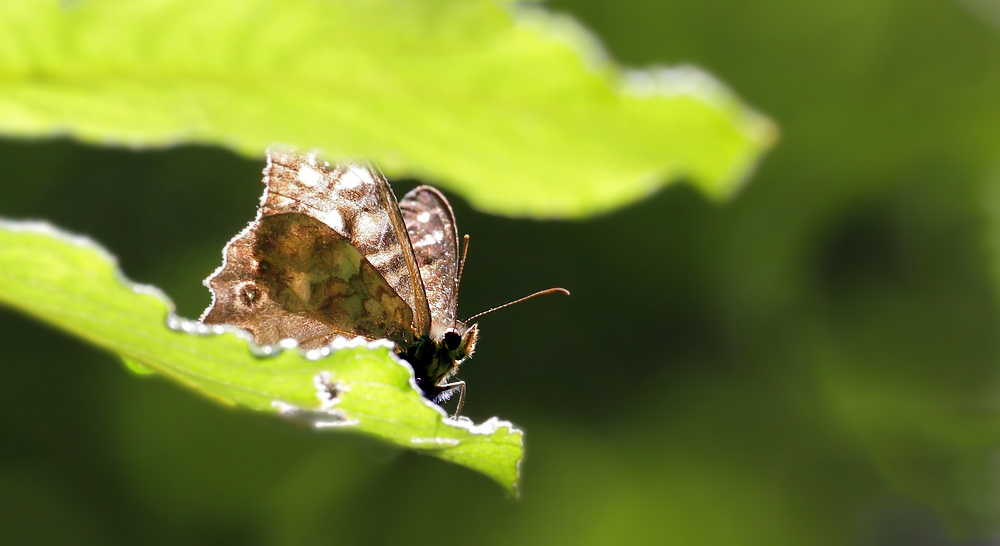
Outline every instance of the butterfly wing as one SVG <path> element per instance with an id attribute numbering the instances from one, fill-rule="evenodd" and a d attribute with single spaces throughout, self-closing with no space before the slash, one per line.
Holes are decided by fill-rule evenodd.
<path id="1" fill-rule="evenodd" d="M 300 213 L 286 213 L 261 217 L 228 243 L 224 251 L 224 263 L 206 282 L 213 295 L 213 302 L 200 320 L 212 324 L 230 324 L 250 331 L 258 344 L 271 344 L 287 338 L 296 338 L 302 348 L 310 349 L 326 345 L 338 335 L 349 337 L 361 336 L 371 339 L 388 338 L 405 347 L 413 341 L 411 309 L 353 243 L 321 221 Z"/>
<path id="2" fill-rule="evenodd" d="M 357 249 L 413 311 L 412 331 L 417 337 L 428 334 L 431 320 L 427 301 L 419 270 L 396 199 L 385 179 L 370 167 L 357 164 L 343 164 L 331 169 L 328 164 L 319 162 L 313 154 L 289 154 L 269 150 L 264 179 L 267 186 L 258 217 L 293 212 L 310 216 L 329 226 Z"/>
<path id="3" fill-rule="evenodd" d="M 424 286 L 431 317 L 431 337 L 438 340 L 446 329 L 454 327 L 456 322 L 459 261 L 459 251 L 458 234 L 453 212 L 446 198 L 437 189 L 427 186 L 419 186 L 405 195 L 399 205 Z"/>

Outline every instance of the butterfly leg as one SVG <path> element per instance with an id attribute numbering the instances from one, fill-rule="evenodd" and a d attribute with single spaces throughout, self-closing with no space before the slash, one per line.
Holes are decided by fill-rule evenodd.
<path id="1" fill-rule="evenodd" d="M 461 380 L 439 386 L 440 388 L 452 391 L 455 389 L 459 389 L 459 397 L 457 407 L 455 413 L 451 416 L 453 419 L 459 417 L 460 414 L 463 407 L 466 393 L 466 382 Z"/>

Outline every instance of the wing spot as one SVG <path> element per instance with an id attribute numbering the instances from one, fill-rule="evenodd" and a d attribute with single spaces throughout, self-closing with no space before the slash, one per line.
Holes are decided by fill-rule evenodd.
<path id="1" fill-rule="evenodd" d="M 374 185 L 374 182 L 369 172 L 365 169 L 359 166 L 351 166 L 338 180 L 335 185 L 336 189 L 343 191 L 344 190 L 353 189 L 363 185 L 363 184 Z"/>
<path id="2" fill-rule="evenodd" d="M 370 263 L 374 266 L 378 267 L 384 265 L 393 258 L 394 253 L 393 249 L 386 249 L 367 256 L 366 257 Z"/>
<path id="3" fill-rule="evenodd" d="M 359 166 L 354 166 L 350 169 L 366 184 L 371 185 L 375 185 L 375 182 L 369 170 L 363 167 Z"/>
<path id="4" fill-rule="evenodd" d="M 246 282 L 237 287 L 237 293 L 240 301 L 246 308 L 252 308 L 260 299 L 261 295 L 261 291 L 254 282 Z"/>
<path id="5" fill-rule="evenodd" d="M 429 221 L 430 217 L 431 216 L 429 212 L 425 211 L 420 213 L 417 216 L 417 220 L 422 223 Z"/>
<path id="6" fill-rule="evenodd" d="M 341 234 L 344 232 L 344 222 L 341 214 L 336 210 L 331 210 L 325 213 L 324 218 L 325 223 Z"/>
<path id="7" fill-rule="evenodd" d="M 377 213 L 363 212 L 356 217 L 355 224 L 355 238 L 375 244 L 381 241 L 385 233 L 388 229 L 386 218 L 382 215 Z"/>
<path id="8" fill-rule="evenodd" d="M 436 244 L 441 241 L 429 234 L 425 234 L 419 241 L 415 242 L 412 246 L 416 248 L 423 247 Z"/>
<path id="9" fill-rule="evenodd" d="M 310 187 L 315 186 L 321 182 L 323 177 L 321 172 L 315 168 L 307 164 L 301 166 L 298 171 L 298 180 L 304 185 Z"/>

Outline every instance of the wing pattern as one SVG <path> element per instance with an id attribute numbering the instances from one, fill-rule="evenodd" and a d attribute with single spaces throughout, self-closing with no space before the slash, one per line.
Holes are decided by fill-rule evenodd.
<path id="1" fill-rule="evenodd" d="M 320 165 L 314 156 L 269 152 L 264 174 L 265 190 L 256 220 L 227 244 L 223 252 L 223 264 L 204 282 L 213 293 L 213 303 L 202 316 L 203 323 L 230 324 L 252 331 L 258 343 L 269 344 L 288 338 L 297 339 L 303 348 L 321 347 L 337 336 L 391 339 L 404 348 L 429 331 L 431 319 L 420 273 L 398 205 L 386 180 L 369 167 L 355 164 L 342 165 L 332 169 L 326 164 Z"/>
<path id="2" fill-rule="evenodd" d="M 459 251 L 458 234 L 453 212 L 448 202 L 438 190 L 429 186 L 419 186 L 410 192 L 398 203 L 424 285 L 431 318 L 430 338 L 439 340 L 446 329 L 455 327 L 457 308 L 457 287 L 459 264 Z"/>
<path id="3" fill-rule="evenodd" d="M 418 335 L 426 334 L 430 321 L 426 298 L 413 252 L 407 242 L 406 229 L 395 198 L 386 180 L 370 167 L 357 164 L 345 164 L 330 168 L 328 164 L 319 162 L 314 154 L 299 155 L 268 151 L 268 165 L 264 171 L 264 181 L 267 186 L 262 202 L 259 217 L 290 212 L 297 212 L 320 220 L 354 245 L 414 312 L 413 332 Z"/>
<path id="4" fill-rule="evenodd" d="M 287 213 L 264 217 L 226 245 L 224 265 L 206 281 L 215 299 L 201 320 L 206 323 L 235 325 L 252 332 L 258 344 L 271 344 L 287 338 L 296 338 L 305 349 L 321 347 L 338 335 L 349 337 L 362 336 L 371 339 L 388 338 L 404 346 L 412 341 L 412 311 L 354 245 L 320 221 L 299 213 Z"/>

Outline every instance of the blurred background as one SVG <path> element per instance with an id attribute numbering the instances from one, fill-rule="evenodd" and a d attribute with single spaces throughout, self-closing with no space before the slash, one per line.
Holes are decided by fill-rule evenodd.
<path id="1" fill-rule="evenodd" d="M 461 371 L 469 386 L 466 414 L 478 421 L 497 414 L 527 431 L 520 500 L 512 501 L 489 479 L 459 467 L 348 434 L 318 433 L 272 417 L 222 407 L 159 378 L 132 376 L 117 359 L 5 309 L 0 309 L 0 544 L 380 544 L 806 544 L 919 545 L 986 544 L 995 536 L 997 500 L 997 255 L 1000 226 L 1000 2 L 993 0 L 639 1 L 558 0 L 548 7 L 575 16 L 596 33 L 616 60 L 628 66 L 695 64 L 707 69 L 780 125 L 783 137 L 744 191 L 726 204 L 715 204 L 681 184 L 612 214 L 577 223 L 514 220 L 481 214 L 451 193 L 460 230 L 472 235 L 459 312 L 463 317 L 550 285 L 568 287 L 574 295 L 539 299 L 483 318 L 477 355 Z M 164 288 L 184 316 L 197 317 L 211 298 L 201 282 L 220 262 L 222 245 L 254 217 L 263 160 L 248 160 L 219 149 L 189 147 L 145 152 L 82 146 L 70 141 L 0 141 L 2 217 L 43 219 L 100 241 L 116 255 L 129 278 Z M 417 181 L 397 181 L 400 196 Z"/>

